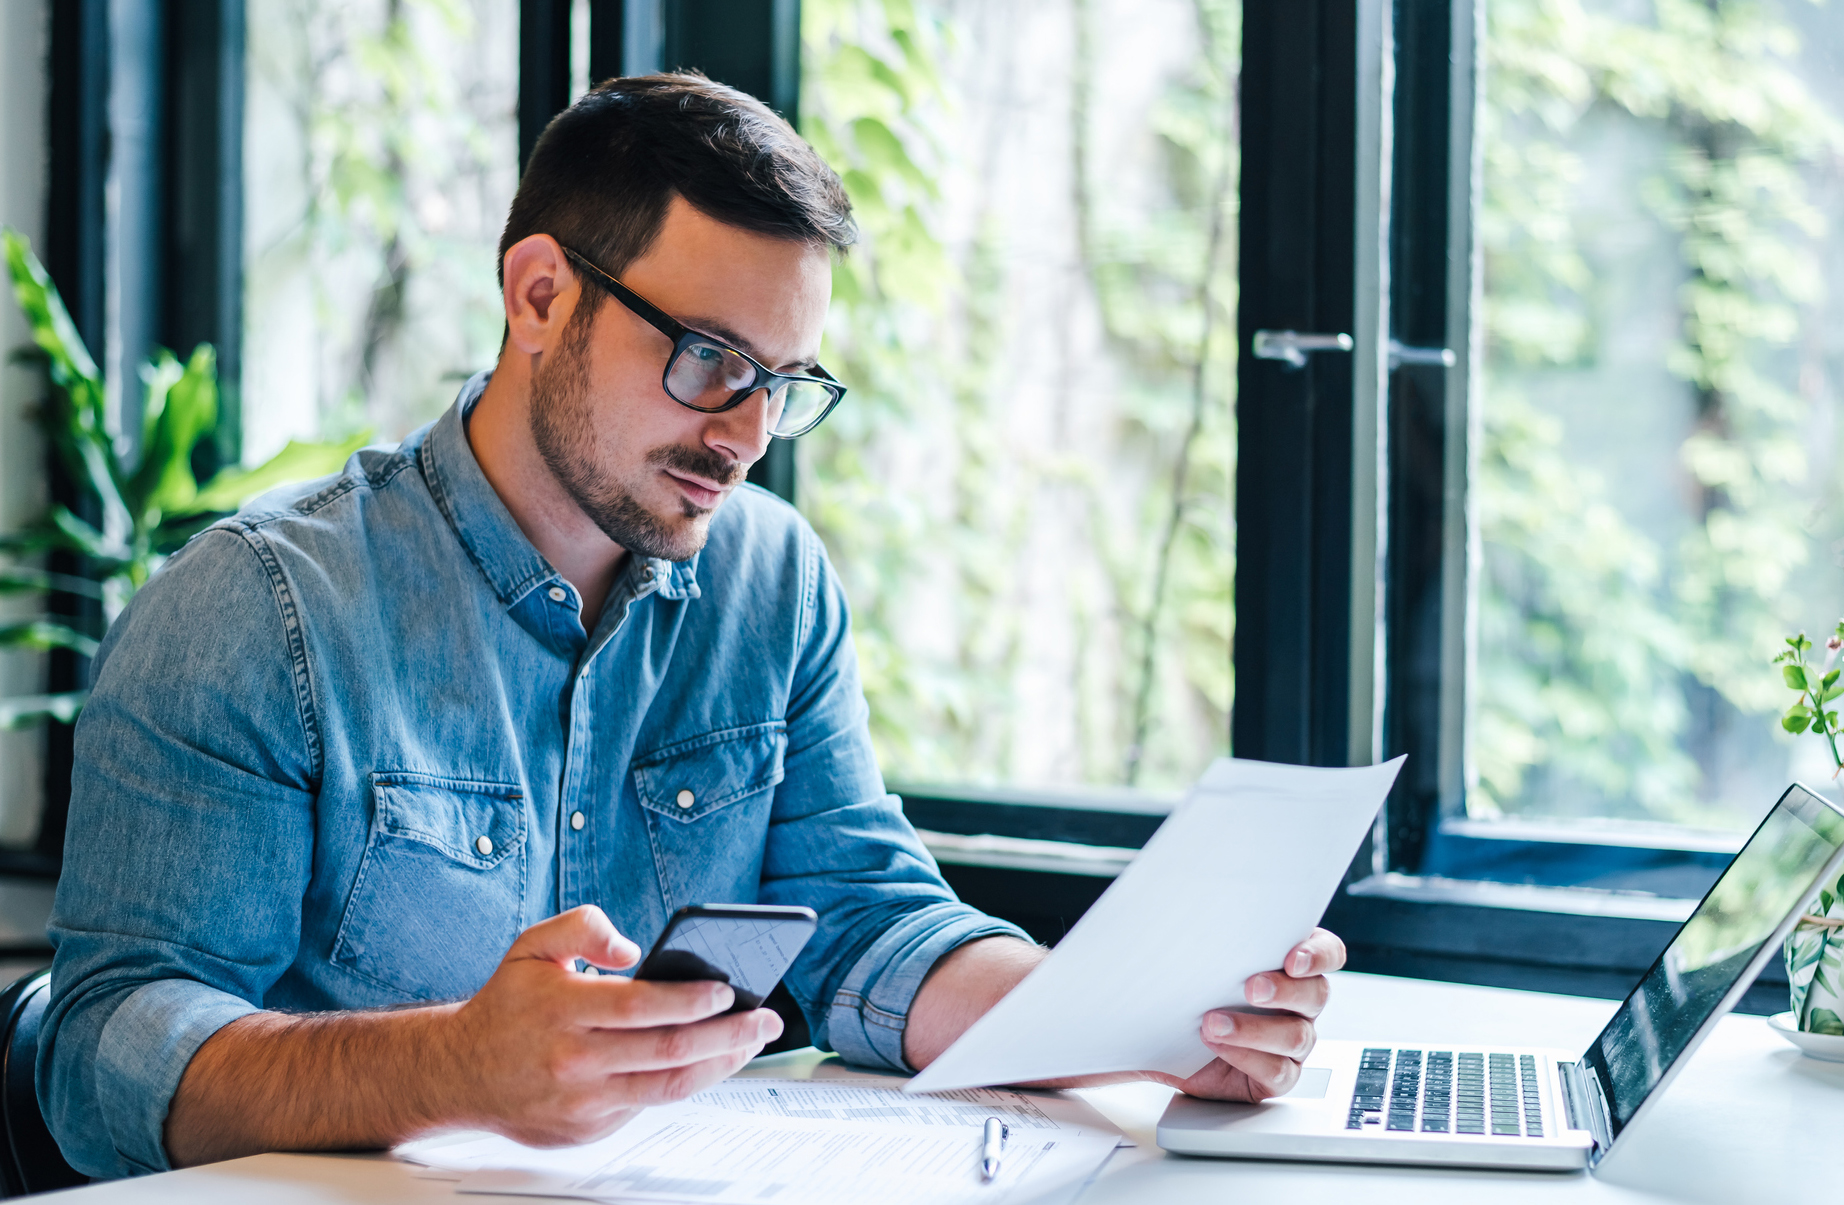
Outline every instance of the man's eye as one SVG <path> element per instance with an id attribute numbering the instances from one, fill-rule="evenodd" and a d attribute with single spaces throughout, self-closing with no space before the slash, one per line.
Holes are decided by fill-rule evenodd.
<path id="1" fill-rule="evenodd" d="M 707 345 L 695 345 L 690 352 L 703 363 L 716 365 L 724 358 L 720 349 Z"/>

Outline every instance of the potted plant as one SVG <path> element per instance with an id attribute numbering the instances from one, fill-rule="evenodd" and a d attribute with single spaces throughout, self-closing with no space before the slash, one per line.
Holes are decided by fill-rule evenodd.
<path id="1" fill-rule="evenodd" d="M 1803 917 L 1785 943 L 1785 963 L 1791 990 L 1792 1019 L 1800 1031 L 1844 1038 L 1844 933 L 1844 877 L 1823 889 L 1809 914 Z M 1839 704 L 1844 695 L 1839 662 L 1844 643 L 1843 619 L 1826 642 L 1824 659 L 1816 666 L 1808 661 L 1814 647 L 1804 633 L 1786 639 L 1788 647 L 1774 661 L 1782 666 L 1784 682 L 1798 696 L 1782 717 L 1782 726 L 1794 735 L 1809 732 L 1825 737 L 1834 765 L 1833 780 L 1844 766 L 1839 750 Z"/>
<path id="2" fill-rule="evenodd" d="M 163 348 L 140 368 L 146 404 L 138 443 L 131 451 L 108 429 L 104 381 L 42 265 L 16 230 L 0 228 L 8 272 L 34 341 L 21 355 L 44 363 L 53 389 L 40 414 L 47 438 L 82 499 L 76 507 L 55 504 L 23 531 L 0 535 L 0 594 L 74 595 L 97 602 L 92 620 L 47 614 L 0 624 L 0 649 L 69 650 L 91 657 L 105 629 L 166 556 L 217 518 L 271 487 L 335 471 L 369 437 L 366 433 L 340 444 L 293 442 L 258 468 L 228 467 L 200 485 L 192 469 L 194 449 L 218 422 L 218 394 L 214 348 L 201 343 L 183 364 Z M 19 728 L 48 721 L 73 722 L 88 692 L 81 690 L 0 698 L 0 728 Z M 76 572 L 55 573 L 35 563 L 50 552 L 67 552 Z"/>

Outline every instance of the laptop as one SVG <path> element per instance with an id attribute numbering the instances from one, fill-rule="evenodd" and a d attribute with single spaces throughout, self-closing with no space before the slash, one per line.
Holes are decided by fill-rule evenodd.
<path id="1" fill-rule="evenodd" d="M 1597 1166 L 1665 1089 L 1720 1018 L 1734 1006 L 1818 892 L 1844 865 L 1844 811 L 1797 784 L 1783 795 L 1597 1038 L 1580 1054 L 1536 1048 L 1322 1041 L 1310 1056 L 1292 1093 L 1254 1106 L 1175 1097 L 1157 1127 L 1157 1145 L 1175 1153 L 1223 1157 L 1439 1165 L 1563 1171 Z"/>

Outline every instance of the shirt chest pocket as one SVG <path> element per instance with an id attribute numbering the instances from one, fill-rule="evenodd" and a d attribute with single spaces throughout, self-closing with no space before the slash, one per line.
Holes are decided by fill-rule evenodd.
<path id="1" fill-rule="evenodd" d="M 712 732 L 635 757 L 632 768 L 635 789 L 645 814 L 668 911 L 688 903 L 753 902 L 757 891 L 775 787 L 782 780 L 786 740 L 785 724 L 779 721 Z"/>
<path id="2" fill-rule="evenodd" d="M 447 999 L 469 996 L 485 982 L 522 928 L 527 867 L 525 799 L 517 786 L 400 772 L 373 774 L 373 825 L 332 952 L 333 962 L 414 999 Z"/>

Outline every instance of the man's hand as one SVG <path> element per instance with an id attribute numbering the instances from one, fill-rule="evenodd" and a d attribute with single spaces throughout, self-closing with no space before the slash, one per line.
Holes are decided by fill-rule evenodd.
<path id="1" fill-rule="evenodd" d="M 478 1110 L 474 1123 L 529 1145 L 566 1145 L 590 1141 L 610 1132 L 643 1106 L 683 1099 L 733 1074 L 783 1031 L 780 1016 L 768 1009 L 723 1016 L 735 999 L 729 985 L 713 982 L 646 982 L 573 970 L 578 957 L 593 966 L 622 970 L 638 961 L 641 950 L 618 933 L 598 907 L 582 907 L 534 926 L 519 937 L 489 982 L 453 1016 L 452 1033 L 460 1070 L 457 1106 Z"/>
<path id="2" fill-rule="evenodd" d="M 632 966 L 641 954 L 595 907 L 582 907 L 534 926 L 519 937 L 487 984 L 468 1002 L 405 1010 L 294 1016 L 259 1012 L 230 1023 L 205 1042 L 188 1065 L 169 1108 L 164 1137 L 172 1164 L 182 1166 L 271 1150 L 379 1148 L 439 1128 L 489 1129 L 530 1145 L 561 1145 L 589 1141 L 611 1132 L 640 1107 L 684 1098 L 732 1074 L 782 1031 L 780 1018 L 769 1009 L 724 1016 L 735 996 L 724 984 L 642 982 L 574 970 L 577 960 L 612 970 Z"/>
<path id="3" fill-rule="evenodd" d="M 1204 1098 L 1254 1102 L 1289 1091 L 1298 1079 L 1302 1062 L 1317 1040 L 1313 1023 L 1328 999 L 1329 985 L 1324 975 L 1343 966 L 1347 952 L 1340 938 L 1325 929 L 1316 929 L 1287 955 L 1283 969 L 1254 975 L 1243 985 L 1247 1003 L 1273 1013 L 1263 1014 L 1214 1010 L 1203 1017 L 1200 1034 L 1217 1058 L 1188 1080 L 1152 1071 L 1103 1074 L 1046 1081 L 1032 1086 L 1073 1089 L 1148 1078 Z M 918 1069 L 926 1067 L 1050 953 L 1011 938 L 996 937 L 967 943 L 940 960 L 925 979 L 912 1004 L 904 1039 L 905 1058 Z"/>
<path id="4" fill-rule="evenodd" d="M 1303 1061 L 1317 1041 L 1313 1022 L 1328 1001 L 1329 985 L 1325 975 L 1344 966 L 1347 951 L 1339 937 L 1318 927 L 1287 955 L 1282 969 L 1253 975 L 1244 985 L 1248 1004 L 1275 1012 L 1269 1015 L 1218 1009 L 1206 1014 L 1201 1025 L 1202 1039 L 1218 1058 L 1187 1080 L 1158 1074 L 1152 1077 L 1194 1096 L 1214 1099 L 1253 1102 L 1287 1093 L 1297 1083 Z"/>

